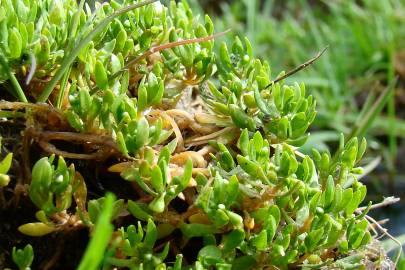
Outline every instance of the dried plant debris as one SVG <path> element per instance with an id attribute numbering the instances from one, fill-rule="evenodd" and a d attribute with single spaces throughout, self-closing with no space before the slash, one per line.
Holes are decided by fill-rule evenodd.
<path id="1" fill-rule="evenodd" d="M 373 253 L 373 226 L 367 214 L 371 206 L 359 208 L 366 195 L 366 188 L 357 178 L 363 171 L 359 163 L 366 149 L 366 140 L 354 138 L 347 141 L 342 137 L 336 154 L 314 151 L 310 157 L 299 150 L 308 137 L 307 131 L 316 115 L 316 102 L 302 84 L 285 85 L 283 73 L 273 80 L 269 64 L 254 58 L 249 41 L 235 37 L 233 44 L 221 43 L 217 52 L 213 43 L 224 33 L 215 34 L 211 19 L 206 15 L 203 20 L 193 15 L 186 1 L 172 2 L 166 7 L 155 1 L 111 1 L 107 4 L 96 3 L 94 11 L 83 1 L 36 1 L 2 1 L 0 10 L 1 44 L 1 92 L 0 111 L 4 144 L 0 166 L 0 193 L 2 216 L 13 215 L 0 226 L 0 239 L 8 243 L 1 247 L 1 253 L 11 254 L 11 246 L 26 244 L 25 248 L 12 250 L 12 259 L 20 269 L 65 269 L 69 268 L 88 269 L 292 269 L 300 268 L 357 269 L 369 268 L 390 269 L 383 264 L 373 267 L 385 256 L 379 247 Z M 92 236 L 86 251 L 68 244 L 74 241 L 89 241 L 83 230 Z M 11 259 L 1 255 L 0 266 L 10 267 Z M 11 134 L 18 135 L 19 141 L 11 140 Z"/>

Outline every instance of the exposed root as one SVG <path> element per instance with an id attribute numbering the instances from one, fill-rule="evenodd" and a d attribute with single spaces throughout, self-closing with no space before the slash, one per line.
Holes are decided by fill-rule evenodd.
<path id="1" fill-rule="evenodd" d="M 111 137 L 107 136 L 88 134 L 83 134 L 71 132 L 63 132 L 43 131 L 37 130 L 33 128 L 29 128 L 26 133 L 33 139 L 41 146 L 43 150 L 51 154 L 61 155 L 65 157 L 74 159 L 95 160 L 104 160 L 113 155 L 121 155 L 119 149 L 115 142 Z M 90 148 L 96 149 L 94 153 L 88 154 L 83 154 L 73 153 L 57 149 L 50 141 L 54 141 L 53 140 L 69 142 L 81 144 Z"/>
<path id="2" fill-rule="evenodd" d="M 167 110 L 166 113 L 172 117 L 176 117 L 176 116 L 181 118 L 183 122 L 182 125 L 178 124 L 180 128 L 189 128 L 198 134 L 207 134 L 212 133 L 218 130 L 218 127 L 214 125 L 202 125 L 196 122 L 193 116 L 189 113 L 183 110 L 177 109 L 173 109 L 171 110 Z"/>

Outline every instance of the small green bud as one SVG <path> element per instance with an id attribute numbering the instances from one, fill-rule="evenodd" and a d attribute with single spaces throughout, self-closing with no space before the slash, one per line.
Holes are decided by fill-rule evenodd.
<path id="1" fill-rule="evenodd" d="M 6 187 L 8 185 L 10 181 L 10 177 L 6 174 L 0 173 L 0 188 Z"/>
<path id="2" fill-rule="evenodd" d="M 30 188 L 33 188 L 46 189 L 50 187 L 53 175 L 53 170 L 49 161 L 47 157 L 43 157 L 38 161 L 35 164 L 32 170 L 32 179 Z"/>
<path id="3" fill-rule="evenodd" d="M 100 89 L 106 90 L 108 86 L 108 79 L 106 71 L 102 62 L 98 60 L 97 59 L 94 69 L 95 80 L 97 85 Z"/>
<path id="4" fill-rule="evenodd" d="M 29 244 L 24 247 L 24 249 L 16 249 L 16 247 L 13 247 L 12 252 L 12 258 L 15 264 L 22 270 L 30 269 L 30 267 L 33 261 L 34 257 L 34 252 L 32 246 Z"/>

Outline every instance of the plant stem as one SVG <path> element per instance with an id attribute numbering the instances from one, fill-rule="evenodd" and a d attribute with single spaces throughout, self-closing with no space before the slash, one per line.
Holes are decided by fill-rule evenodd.
<path id="1" fill-rule="evenodd" d="M 3 67 L 7 74 L 14 88 L 15 92 L 15 93 L 18 97 L 20 101 L 24 102 L 28 102 L 28 101 L 17 79 L 12 71 L 9 66 L 7 60 L 2 52 L 0 52 L 0 63 Z"/>
<path id="2" fill-rule="evenodd" d="M 397 197 L 389 196 L 391 197 L 384 198 L 384 200 L 382 202 L 375 204 L 370 207 L 369 206 L 369 210 L 375 209 L 391 205 L 396 203 L 400 201 L 400 198 L 395 198 Z M 367 209 L 367 207 L 360 207 L 355 211 L 363 211 Z"/>

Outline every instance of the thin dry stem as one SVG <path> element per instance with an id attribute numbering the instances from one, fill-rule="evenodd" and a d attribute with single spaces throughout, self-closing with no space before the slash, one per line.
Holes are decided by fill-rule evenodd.
<path id="1" fill-rule="evenodd" d="M 392 197 L 393 196 L 385 198 L 384 199 L 381 203 L 379 203 L 375 204 L 370 207 L 369 210 L 375 209 L 383 207 L 394 204 L 400 201 L 400 198 Z M 360 211 L 360 212 L 365 210 L 369 207 L 360 207 L 356 209 L 358 210 L 356 211 Z"/>
<path id="2" fill-rule="evenodd" d="M 318 52 L 316 56 L 310 59 L 304 63 L 296 67 L 292 70 L 289 71 L 285 74 L 279 77 L 278 77 L 264 88 L 266 89 L 271 86 L 280 81 L 296 73 L 312 64 L 321 57 L 323 53 L 327 50 L 329 46 L 326 46 L 322 51 Z"/>
<path id="3" fill-rule="evenodd" d="M 137 63 L 138 63 L 149 56 L 157 52 L 159 52 L 168 49 L 180 46 L 195 43 L 199 43 L 209 41 L 221 36 L 229 32 L 230 30 L 229 28 L 228 30 L 208 36 L 204 37 L 188 39 L 172 42 L 165 44 L 152 47 L 139 56 L 136 57 L 130 60 L 123 68 L 123 69 L 113 74 L 110 78 L 110 80 L 112 80 L 119 76 L 121 74 L 131 66 Z"/>
<path id="4" fill-rule="evenodd" d="M 373 218 L 367 215 L 365 217 L 368 221 L 372 223 L 374 227 L 378 229 L 382 234 L 382 236 L 386 236 L 396 243 L 398 246 L 399 250 L 397 254 L 394 262 L 396 266 L 398 264 L 401 254 L 402 246 L 401 242 L 389 233 L 387 229 L 383 228 L 379 223 L 378 221 L 377 221 Z M 357 211 L 356 209 L 356 213 L 361 215 L 361 211 Z"/>

